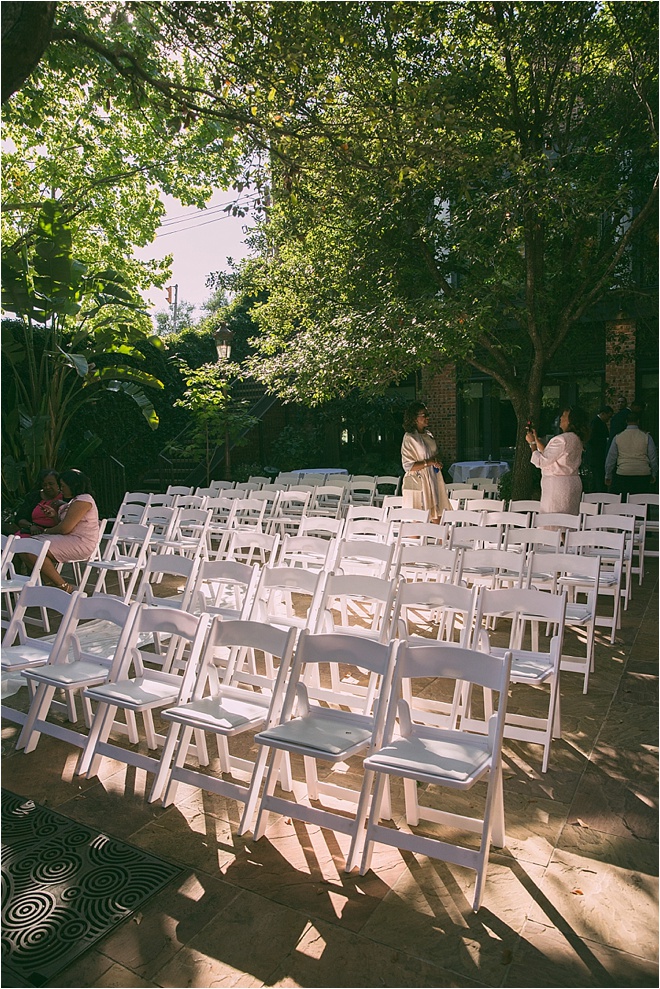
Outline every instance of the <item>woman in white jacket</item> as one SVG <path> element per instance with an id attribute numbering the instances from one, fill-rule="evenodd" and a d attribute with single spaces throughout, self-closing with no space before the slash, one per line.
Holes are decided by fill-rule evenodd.
<path id="1" fill-rule="evenodd" d="M 428 510 L 430 521 L 439 522 L 443 510 L 451 508 L 441 471 L 442 464 L 437 458 L 437 443 L 428 428 L 428 411 L 424 403 L 414 403 L 407 408 L 404 418 L 403 427 L 405 431 L 401 449 L 402 465 L 405 472 L 402 489 L 404 507 L 418 508 Z"/>
<path id="2" fill-rule="evenodd" d="M 559 423 L 561 432 L 545 444 L 538 436 L 535 429 L 529 429 L 525 437 L 532 451 L 531 462 L 541 469 L 541 513 L 566 513 L 578 516 L 583 489 L 579 473 L 587 430 L 583 412 L 573 407 L 568 407 L 562 411 Z"/>

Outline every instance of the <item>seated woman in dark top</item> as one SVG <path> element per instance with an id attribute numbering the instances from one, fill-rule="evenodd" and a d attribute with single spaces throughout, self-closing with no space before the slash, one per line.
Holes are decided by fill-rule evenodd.
<path id="1" fill-rule="evenodd" d="M 58 472 L 52 469 L 48 468 L 39 473 L 37 481 L 37 487 L 29 493 L 15 514 L 16 522 L 18 526 L 18 534 L 33 535 L 56 524 L 58 520 L 58 510 L 63 503 Z"/>

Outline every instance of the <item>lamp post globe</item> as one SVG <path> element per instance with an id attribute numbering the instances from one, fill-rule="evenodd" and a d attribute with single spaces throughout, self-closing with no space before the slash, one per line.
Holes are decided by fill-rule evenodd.
<path id="1" fill-rule="evenodd" d="M 229 360 L 231 353 L 231 347 L 234 334 L 232 330 L 225 324 L 221 324 L 214 332 L 214 340 L 218 357 L 218 360 Z"/>

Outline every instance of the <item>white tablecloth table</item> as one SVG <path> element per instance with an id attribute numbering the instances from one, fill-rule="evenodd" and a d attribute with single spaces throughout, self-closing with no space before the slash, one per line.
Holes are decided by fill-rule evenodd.
<path id="1" fill-rule="evenodd" d="M 507 462 L 503 461 L 466 461 L 464 462 L 456 462 L 450 466 L 449 472 L 454 482 L 466 482 L 473 478 L 478 477 L 489 478 L 496 480 L 510 469 Z"/>

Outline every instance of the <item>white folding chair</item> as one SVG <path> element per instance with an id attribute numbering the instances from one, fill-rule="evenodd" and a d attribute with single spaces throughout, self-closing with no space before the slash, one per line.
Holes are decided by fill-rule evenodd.
<path id="1" fill-rule="evenodd" d="M 497 481 L 491 478 L 479 477 L 470 477 L 471 483 L 475 485 L 476 489 L 483 493 L 484 498 L 495 498 L 498 492 L 499 487 Z"/>
<path id="2" fill-rule="evenodd" d="M 543 750 L 542 773 L 547 772 L 552 738 L 561 738 L 560 695 L 559 673 L 565 620 L 566 592 L 551 594 L 540 590 L 519 588 L 492 590 L 482 588 L 478 598 L 476 624 L 478 639 L 474 640 L 484 651 L 501 657 L 510 650 L 512 654 L 510 683 L 548 689 L 547 713 L 541 716 L 529 714 L 524 710 L 525 702 L 521 705 L 523 710 L 506 713 L 505 737 L 541 745 Z M 542 622 L 557 630 L 549 639 L 547 650 L 523 647 L 527 623 Z M 507 618 L 511 620 L 509 643 L 506 647 L 496 647 L 490 643 L 485 624 L 497 618 Z M 461 724 L 475 731 L 470 704 L 468 703 Z"/>
<path id="3" fill-rule="evenodd" d="M 149 504 L 144 511 L 141 522 L 142 525 L 152 526 L 152 533 L 148 546 L 148 553 L 158 553 L 163 543 L 170 539 L 172 530 L 175 524 L 177 515 L 179 510 L 171 505 L 153 505 Z M 173 499 L 174 496 L 166 496 Z"/>
<path id="4" fill-rule="evenodd" d="M 301 521 L 307 512 L 311 497 L 313 491 L 294 491 L 290 490 L 281 494 L 268 526 L 268 533 L 278 533 L 282 539 L 285 535 L 297 535 Z"/>
<path id="5" fill-rule="evenodd" d="M 406 582 L 442 582 L 457 583 L 460 579 L 461 559 L 459 550 L 439 545 L 427 544 L 425 545 L 402 545 L 399 550 L 398 557 L 398 573 Z"/>
<path id="6" fill-rule="evenodd" d="M 189 608 L 194 614 L 205 613 L 228 620 L 244 620 L 248 618 L 252 609 L 260 572 L 259 567 L 256 563 L 251 565 L 231 560 L 204 561 L 200 564 L 196 577 Z"/>
<path id="7" fill-rule="evenodd" d="M 284 693 L 284 687 L 292 659 L 295 641 L 295 630 L 284 631 L 250 621 L 220 621 L 216 619 L 211 627 L 197 677 L 190 668 L 186 673 L 176 706 L 163 710 L 161 717 L 171 725 L 154 785 L 152 798 L 163 793 L 163 805 L 168 806 L 175 798 L 178 783 L 182 782 L 243 803 L 244 807 L 237 833 L 241 835 L 250 828 L 265 771 L 268 749 L 260 746 L 256 760 L 230 752 L 230 740 L 246 733 L 270 728 L 279 721 Z M 186 765 L 194 730 L 215 735 L 219 759 L 219 772 L 202 772 L 201 768 L 210 765 L 207 756 L 198 769 Z M 231 651 L 221 680 L 213 658 L 218 648 Z M 246 668 L 245 655 L 249 650 L 252 655 L 251 669 Z M 256 670 L 256 653 L 261 655 L 262 670 Z M 287 763 L 284 782 L 290 787 Z"/>
<path id="8" fill-rule="evenodd" d="M 345 496 L 347 505 L 362 505 L 369 506 L 373 505 L 377 489 L 375 477 L 358 477 L 354 476 L 349 483 L 347 487 Z"/>
<path id="9" fill-rule="evenodd" d="M 186 668 L 197 670 L 211 617 L 205 614 L 198 616 L 176 609 L 143 605 L 137 611 L 131 633 L 131 645 L 115 657 L 107 679 L 104 683 L 85 689 L 85 696 L 98 704 L 78 767 L 78 772 L 90 778 L 97 776 L 102 757 L 109 757 L 148 772 L 157 773 L 161 759 L 126 747 L 109 740 L 119 710 L 135 718 L 141 716 L 146 744 L 149 750 L 155 750 L 165 742 L 165 737 L 156 732 L 152 713 L 173 705 L 177 700 Z M 158 652 L 151 652 L 137 648 L 139 635 L 151 635 Z"/>
<path id="10" fill-rule="evenodd" d="M 277 558 L 280 542 L 279 534 L 259 531 L 248 526 L 232 529 L 229 534 L 229 539 L 224 556 L 228 560 L 232 560 L 250 565 L 257 563 L 261 568 L 267 564 L 274 565 Z"/>
<path id="11" fill-rule="evenodd" d="M 387 704 L 398 646 L 396 642 L 385 644 L 346 635 L 314 635 L 304 632 L 301 637 L 292 666 L 279 723 L 257 734 L 254 740 L 273 751 L 253 833 L 258 841 L 266 831 L 269 812 L 330 829 L 351 838 L 345 866 L 347 873 L 352 870 L 358 859 L 371 779 L 366 780 L 359 808 L 360 792 L 346 786 L 345 776 L 340 784 L 329 778 L 318 779 L 318 761 L 334 767 L 375 748 L 380 740 L 374 730 L 381 704 Z M 325 681 L 323 671 L 340 667 L 343 674 L 350 670 L 354 679 L 375 678 L 379 684 L 371 710 L 360 712 L 351 709 L 351 697 L 341 690 L 325 689 L 318 685 Z M 306 795 L 299 797 L 289 799 L 275 795 L 275 788 L 285 758 L 293 753 L 302 756 L 305 770 Z M 349 815 L 327 807 L 327 798 L 342 802 L 341 806 Z M 320 805 L 311 805 L 310 801 L 318 801 Z M 326 797 L 326 807 L 320 802 Z"/>
<path id="12" fill-rule="evenodd" d="M 504 535 L 504 549 L 510 552 L 520 552 L 525 555 L 531 552 L 560 552 L 562 549 L 561 534 L 559 530 L 539 529 L 533 528 L 512 528 L 507 530 Z"/>
<path id="13" fill-rule="evenodd" d="M 660 522 L 658 516 L 658 510 L 660 503 L 660 496 L 657 494 L 650 494 L 644 493 L 636 495 L 632 494 L 628 496 L 627 504 L 632 505 L 645 505 L 647 508 L 646 531 L 648 535 L 652 533 L 657 537 L 660 532 Z M 656 549 L 645 547 L 645 555 L 657 558 L 660 554 L 660 550 Z"/>
<path id="14" fill-rule="evenodd" d="M 340 539 L 343 533 L 345 523 L 345 519 L 337 519 L 331 518 L 302 516 L 296 535 L 301 536 L 312 536 L 335 541 Z"/>
<path id="15" fill-rule="evenodd" d="M 6 545 L 2 557 L 0 581 L 0 592 L 2 596 L 3 609 L 0 624 L 2 628 L 7 628 L 14 611 L 15 603 L 25 586 L 41 585 L 41 568 L 47 555 L 50 545 L 49 539 L 41 540 L 25 537 L 11 536 Z M 16 569 L 16 559 L 23 554 L 35 555 L 35 559 L 28 574 L 24 574 Z M 39 621 L 26 615 L 26 621 L 42 625 L 43 619 Z"/>
<path id="16" fill-rule="evenodd" d="M 22 675 L 23 671 L 36 668 L 47 663 L 52 650 L 59 649 L 60 640 L 66 635 L 67 625 L 79 592 L 70 595 L 58 588 L 35 585 L 26 585 L 19 597 L 4 635 L 1 648 L 2 693 L 3 699 L 17 692 L 26 682 Z M 58 631 L 53 635 L 33 637 L 28 634 L 26 617 L 28 609 L 41 609 L 47 628 L 51 622 L 59 621 Z M 2 717 L 18 724 L 25 724 L 26 713 L 2 703 Z"/>
<path id="17" fill-rule="evenodd" d="M 614 533 L 622 533 L 624 537 L 624 561 L 622 591 L 624 610 L 627 610 L 632 591 L 633 556 L 635 536 L 636 520 L 634 516 L 626 516 L 618 514 L 609 514 L 605 512 L 597 516 L 587 516 L 584 521 L 584 531 L 608 531 Z"/>
<path id="18" fill-rule="evenodd" d="M 511 653 L 507 652 L 503 657 L 485 656 L 475 651 L 438 644 L 411 649 L 405 643 L 401 646 L 383 728 L 377 727 L 376 734 L 382 734 L 381 746 L 364 760 L 364 784 L 358 812 L 358 828 L 367 814 L 369 774 L 375 773 L 376 781 L 367 823 L 360 873 L 365 874 L 371 866 L 374 843 L 384 844 L 476 870 L 473 908 L 476 913 L 481 905 L 485 883 L 491 842 L 498 848 L 506 845 L 503 797 L 501 752 L 506 712 Z M 403 683 L 409 684 L 409 696 L 413 695 L 415 682 L 426 684 L 429 677 L 452 681 L 466 681 L 500 697 L 497 709 L 479 734 L 412 721 L 409 703 L 401 696 Z M 449 809 L 445 800 L 440 807 L 420 804 L 418 783 L 464 791 L 483 780 L 488 782 L 482 817 L 467 816 L 460 808 Z M 412 826 L 418 826 L 420 819 L 453 829 L 445 839 L 379 825 L 380 817 L 391 817 L 384 802 L 387 781 L 391 776 L 403 778 L 407 821 Z M 478 850 L 456 842 L 456 829 L 481 836 Z"/>
<path id="19" fill-rule="evenodd" d="M 511 500 L 509 503 L 508 510 L 515 512 L 531 512 L 533 517 L 541 511 L 541 502 L 538 500 Z"/>
<path id="20" fill-rule="evenodd" d="M 526 586 L 556 594 L 563 590 L 567 592 L 567 600 L 565 616 L 565 627 L 580 630 L 579 641 L 585 641 L 585 656 L 577 656 L 562 652 L 559 669 L 564 672 L 576 672 L 583 675 L 583 693 L 587 694 L 590 674 L 594 669 L 594 646 L 600 566 L 599 557 L 578 556 L 572 553 L 559 552 L 555 553 L 543 552 L 531 553 L 528 562 Z M 538 632 L 538 624 L 532 629 Z M 537 648 L 537 644 L 533 642 L 533 648 Z"/>
<path id="21" fill-rule="evenodd" d="M 644 504 L 628 503 L 603 504 L 602 513 L 604 517 L 612 515 L 623 517 L 629 516 L 635 518 L 635 525 L 632 537 L 632 549 L 631 574 L 637 574 L 641 586 L 644 574 L 644 562 L 647 525 L 647 516 L 648 506 Z M 637 565 L 635 565 L 635 557 L 637 557 Z"/>
<path id="22" fill-rule="evenodd" d="M 96 570 L 96 578 L 89 594 L 107 594 L 107 580 L 109 573 L 117 576 L 119 593 L 123 601 L 127 602 L 131 600 L 135 586 L 146 565 L 149 544 L 153 531 L 153 526 L 133 523 L 119 523 L 114 529 L 104 549 L 100 560 L 89 560 L 81 579 L 81 589 L 85 590 L 92 574 Z"/>
<path id="23" fill-rule="evenodd" d="M 318 516 L 334 518 L 338 518 L 342 516 L 346 495 L 346 490 L 343 486 L 335 485 L 320 484 L 314 491 L 307 510 L 307 514 L 311 516 Z"/>
<path id="24" fill-rule="evenodd" d="M 166 495 L 177 496 L 185 496 L 192 495 L 193 491 L 193 486 L 177 485 L 169 485 L 166 490 Z"/>
<path id="25" fill-rule="evenodd" d="M 189 494 L 187 495 L 176 495 L 174 501 L 174 507 L 185 509 L 204 509 L 209 496 L 204 496 L 197 494 Z"/>
<path id="26" fill-rule="evenodd" d="M 87 734 L 57 722 L 47 720 L 49 712 L 55 701 L 55 692 L 64 692 L 69 722 L 77 722 L 75 698 L 81 695 L 85 727 L 90 729 L 92 712 L 89 700 L 83 693 L 84 689 L 104 682 L 108 677 L 115 655 L 122 654 L 128 643 L 139 605 L 130 605 L 112 596 L 100 594 L 89 597 L 78 594 L 67 625 L 66 634 L 59 640 L 57 649 L 52 650 L 46 664 L 37 669 L 24 671 L 24 675 L 35 690 L 26 720 L 16 746 L 28 753 L 35 749 L 42 734 L 50 735 L 82 749 L 87 742 Z M 100 639 L 90 634 L 90 626 L 97 626 L 101 622 L 104 630 Z M 135 724 L 132 720 L 128 725 L 130 741 L 137 743 Z"/>
<path id="27" fill-rule="evenodd" d="M 502 549 L 473 549 L 468 547 L 463 549 L 461 557 L 461 581 L 469 586 L 487 587 L 491 589 L 506 587 L 522 587 L 526 561 L 523 554 L 510 552 Z"/>
<path id="28" fill-rule="evenodd" d="M 611 617 L 597 612 L 596 626 L 610 628 L 610 643 L 615 644 L 616 632 L 621 623 L 620 618 L 621 602 L 623 595 L 623 579 L 625 563 L 625 534 L 600 530 L 584 530 L 577 532 L 569 532 L 566 541 L 565 552 L 586 556 L 597 556 L 600 560 L 598 596 L 613 597 L 613 608 Z"/>
<path id="29" fill-rule="evenodd" d="M 314 536 L 306 536 L 302 535 L 294 536 L 289 535 L 284 537 L 277 560 L 277 566 L 301 567 L 318 572 L 330 572 L 333 568 L 336 549 L 336 541 Z"/>
<path id="30" fill-rule="evenodd" d="M 267 623 L 286 630 L 293 627 L 299 630 L 316 627 L 321 595 L 326 577 L 324 573 L 301 568 L 287 567 L 275 567 L 268 565 L 262 568 L 252 611 L 250 615 L 251 620 Z"/>
<path id="31" fill-rule="evenodd" d="M 191 558 L 175 554 L 153 554 L 148 558 L 135 594 L 135 601 L 153 606 L 163 606 L 179 608 L 184 611 L 188 610 L 194 590 L 197 573 L 202 561 L 200 557 Z"/>
<path id="32" fill-rule="evenodd" d="M 396 508 L 387 507 L 387 513 L 386 520 L 390 523 L 391 529 L 391 534 L 390 538 L 394 540 L 398 539 L 399 534 L 402 524 L 409 522 L 429 523 L 430 519 L 428 510 L 422 509 L 415 509 L 406 507 Z"/>
<path id="33" fill-rule="evenodd" d="M 402 480 L 401 476 L 389 475 L 378 475 L 376 478 L 376 490 L 374 494 L 374 506 L 383 506 L 385 497 L 398 497 Z"/>
<path id="34" fill-rule="evenodd" d="M 349 540 L 342 538 L 337 545 L 334 561 L 334 570 L 346 574 L 353 574 L 368 575 L 385 578 L 389 577 L 394 563 L 396 548 L 394 543 L 375 542 L 370 540 Z"/>
<path id="35" fill-rule="evenodd" d="M 391 524 L 386 521 L 379 521 L 371 519 L 351 519 L 346 521 L 343 534 L 343 539 L 348 540 L 362 540 L 378 542 L 388 542 L 391 537 Z"/>

